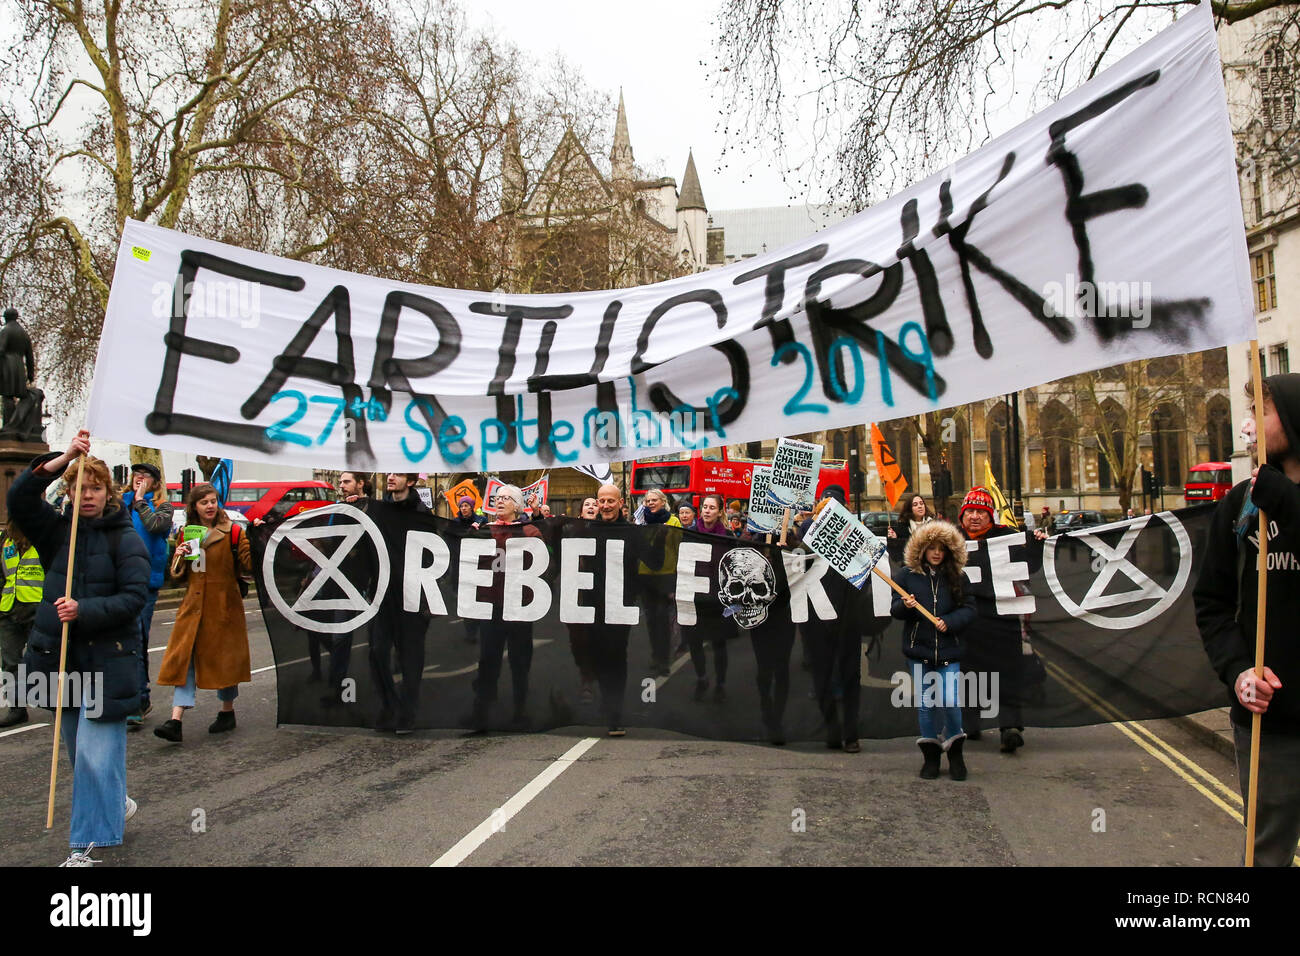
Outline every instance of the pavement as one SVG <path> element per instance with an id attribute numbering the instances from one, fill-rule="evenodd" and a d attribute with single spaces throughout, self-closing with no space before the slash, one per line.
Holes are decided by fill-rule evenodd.
<path id="1" fill-rule="evenodd" d="M 1235 760 L 1235 746 L 1229 707 L 1221 707 L 1174 719 L 1175 723 L 1179 725 L 1200 743 L 1215 750 L 1226 757 Z"/>

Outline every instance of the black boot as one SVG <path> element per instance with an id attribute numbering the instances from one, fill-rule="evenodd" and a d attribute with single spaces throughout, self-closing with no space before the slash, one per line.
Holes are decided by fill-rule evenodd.
<path id="1" fill-rule="evenodd" d="M 460 726 L 468 730 L 467 736 L 483 734 L 487 732 L 489 719 L 490 704 L 480 699 L 476 698 L 470 712 L 460 718 Z"/>
<path id="2" fill-rule="evenodd" d="M 218 712 L 217 716 L 213 723 L 209 726 L 208 731 L 210 734 L 214 734 L 226 732 L 234 730 L 236 726 L 236 720 L 234 710 L 228 711 L 223 710 Z"/>
<path id="3" fill-rule="evenodd" d="M 15 726 L 27 722 L 29 718 L 25 707 L 9 707 L 3 712 L 4 716 L 0 718 L 0 728 Z"/>
<path id="4" fill-rule="evenodd" d="M 169 719 L 154 729 L 155 735 L 171 742 L 182 743 L 182 724 L 181 720 Z"/>
<path id="5" fill-rule="evenodd" d="M 1004 753 L 1013 753 L 1020 747 L 1024 745 L 1023 736 L 1017 728 L 1011 727 L 1001 728 L 1000 735 L 1000 750 Z"/>
<path id="6" fill-rule="evenodd" d="M 937 779 L 940 771 L 941 756 L 943 751 L 942 745 L 937 740 L 930 738 L 923 738 L 917 742 L 924 756 L 924 763 L 920 773 L 921 779 Z"/>
<path id="7" fill-rule="evenodd" d="M 967 771 L 962 752 L 966 736 L 962 734 L 945 742 L 945 749 L 947 749 L 951 780 L 960 781 L 967 779 Z"/>

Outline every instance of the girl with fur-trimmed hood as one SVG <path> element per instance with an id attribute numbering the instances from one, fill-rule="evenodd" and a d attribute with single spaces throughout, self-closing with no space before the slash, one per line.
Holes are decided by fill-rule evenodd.
<path id="1" fill-rule="evenodd" d="M 960 682 L 960 662 L 965 646 L 960 634 L 976 617 L 974 598 L 963 575 L 967 552 L 963 537 L 954 525 L 944 520 L 932 520 L 919 525 L 906 544 L 904 566 L 895 577 L 896 582 L 909 596 L 894 595 L 891 615 L 904 621 L 903 652 L 910 662 L 914 699 L 919 699 L 918 717 L 920 733 L 918 744 L 925 757 L 920 776 L 926 779 L 938 778 L 942 752 L 948 752 L 951 779 L 964 780 L 967 772 L 962 755 L 964 739 L 958 690 Z M 940 621 L 937 627 L 919 612 L 920 606 Z"/>

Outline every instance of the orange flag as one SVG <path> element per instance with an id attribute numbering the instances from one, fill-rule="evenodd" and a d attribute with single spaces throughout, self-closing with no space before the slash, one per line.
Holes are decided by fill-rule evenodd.
<path id="1" fill-rule="evenodd" d="M 891 507 L 896 506 L 898 499 L 908 489 L 908 484 L 902 473 L 901 468 L 877 426 L 874 422 L 871 427 L 871 442 L 873 458 L 887 498 Z"/>
<path id="2" fill-rule="evenodd" d="M 457 511 L 459 498 L 468 496 L 474 499 L 474 511 L 480 511 L 482 504 L 482 498 L 472 479 L 467 478 L 443 493 L 448 500 L 453 514 Z"/>

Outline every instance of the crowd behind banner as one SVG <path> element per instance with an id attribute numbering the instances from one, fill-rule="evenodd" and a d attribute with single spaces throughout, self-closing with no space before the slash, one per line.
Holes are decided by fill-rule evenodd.
<path id="1" fill-rule="evenodd" d="M 252 533 L 258 591 L 277 663 L 279 722 L 407 731 L 422 728 L 521 731 L 599 725 L 613 732 L 654 728 L 728 740 L 824 740 L 830 745 L 915 734 L 922 688 L 912 686 L 888 584 L 875 575 L 858 591 L 800 543 L 796 528 L 783 548 L 764 535 L 737 537 L 667 522 L 635 525 L 613 490 L 583 517 L 524 518 L 522 503 L 508 520 L 443 520 L 414 507 L 368 499 L 320 509 Z M 1224 696 L 1198 639 L 1190 593 L 1211 509 L 1203 506 L 1044 540 L 1018 530 L 970 543 L 965 575 L 984 615 L 994 618 L 1001 649 L 1011 640 L 1019 654 L 991 653 L 974 634 L 962 675 L 966 729 L 1083 725 L 1112 719 L 1092 706 L 1098 698 L 1128 719 L 1167 717 L 1220 706 Z M 900 548 L 879 563 L 886 575 L 900 563 Z"/>

